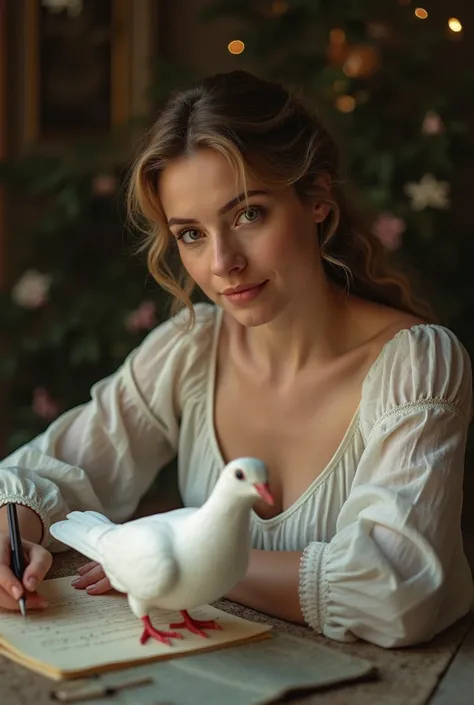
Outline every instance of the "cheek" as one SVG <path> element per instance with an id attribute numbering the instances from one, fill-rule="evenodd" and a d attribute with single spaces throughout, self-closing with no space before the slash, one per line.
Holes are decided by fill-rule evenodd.
<path id="1" fill-rule="evenodd" d="M 274 267 L 281 271 L 289 270 L 293 271 L 313 269 L 318 256 L 319 251 L 318 247 L 317 232 L 310 224 L 309 228 L 306 224 L 306 227 L 298 229 L 297 226 L 283 228 L 273 232 L 272 237 L 269 239 L 266 253 L 261 253 L 270 268 Z"/>
<path id="2" fill-rule="evenodd" d="M 190 252 L 183 248 L 179 252 L 182 265 L 188 274 L 201 288 L 205 288 L 205 283 L 209 276 L 209 264 L 205 256 L 200 256 L 196 251 Z"/>
<path id="3" fill-rule="evenodd" d="M 293 246 L 289 241 L 288 234 L 284 237 L 278 237 L 274 238 L 269 246 L 259 253 L 260 254 L 259 259 L 266 264 L 269 269 L 284 270 L 291 260 L 293 260 L 295 255 Z"/>

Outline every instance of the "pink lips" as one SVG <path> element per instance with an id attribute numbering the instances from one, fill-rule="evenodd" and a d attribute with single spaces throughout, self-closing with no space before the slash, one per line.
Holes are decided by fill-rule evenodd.
<path id="1" fill-rule="evenodd" d="M 253 284 L 241 285 L 237 287 L 225 289 L 222 293 L 229 301 L 236 304 L 245 303 L 254 299 L 258 296 L 268 281 L 265 281 L 259 284 Z"/>

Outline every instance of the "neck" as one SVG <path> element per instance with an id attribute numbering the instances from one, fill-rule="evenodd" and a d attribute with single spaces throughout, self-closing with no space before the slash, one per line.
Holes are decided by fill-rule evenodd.
<path id="1" fill-rule="evenodd" d="M 304 295 L 287 306 L 278 317 L 267 324 L 241 331 L 243 345 L 248 356 L 263 378 L 276 383 L 291 380 L 299 372 L 315 362 L 324 363 L 346 350 L 348 296 L 324 276 L 314 277 Z"/>

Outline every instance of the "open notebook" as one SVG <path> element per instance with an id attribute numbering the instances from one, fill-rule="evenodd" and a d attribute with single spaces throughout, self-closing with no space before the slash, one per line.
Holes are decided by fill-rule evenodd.
<path id="1" fill-rule="evenodd" d="M 0 609 L 0 654 L 44 675 L 57 680 L 78 677 L 191 653 L 218 649 L 231 645 L 269 637 L 271 627 L 234 616 L 210 606 L 204 606 L 191 612 L 192 616 L 201 619 L 217 619 L 223 629 L 210 631 L 207 639 L 183 630 L 183 639 L 174 639 L 171 647 L 150 639 L 144 646 L 139 641 L 143 625 L 131 612 L 125 596 L 116 592 L 100 596 L 92 596 L 71 587 L 71 577 L 46 580 L 38 590 L 49 600 L 49 607 L 43 611 L 30 611 L 24 620 L 20 615 Z M 168 629 L 170 622 L 181 621 L 179 613 L 157 610 L 149 615 L 155 628 Z"/>

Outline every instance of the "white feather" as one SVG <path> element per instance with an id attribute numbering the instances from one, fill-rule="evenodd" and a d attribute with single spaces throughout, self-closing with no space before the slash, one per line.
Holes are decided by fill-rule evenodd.
<path id="1" fill-rule="evenodd" d="M 50 532 L 65 544 L 70 546 L 93 560 L 100 561 L 100 554 L 98 549 L 100 537 L 109 531 L 116 525 L 101 514 L 89 511 L 82 512 L 78 511 L 73 511 L 67 515 L 67 519 L 54 524 L 54 531 Z"/>

